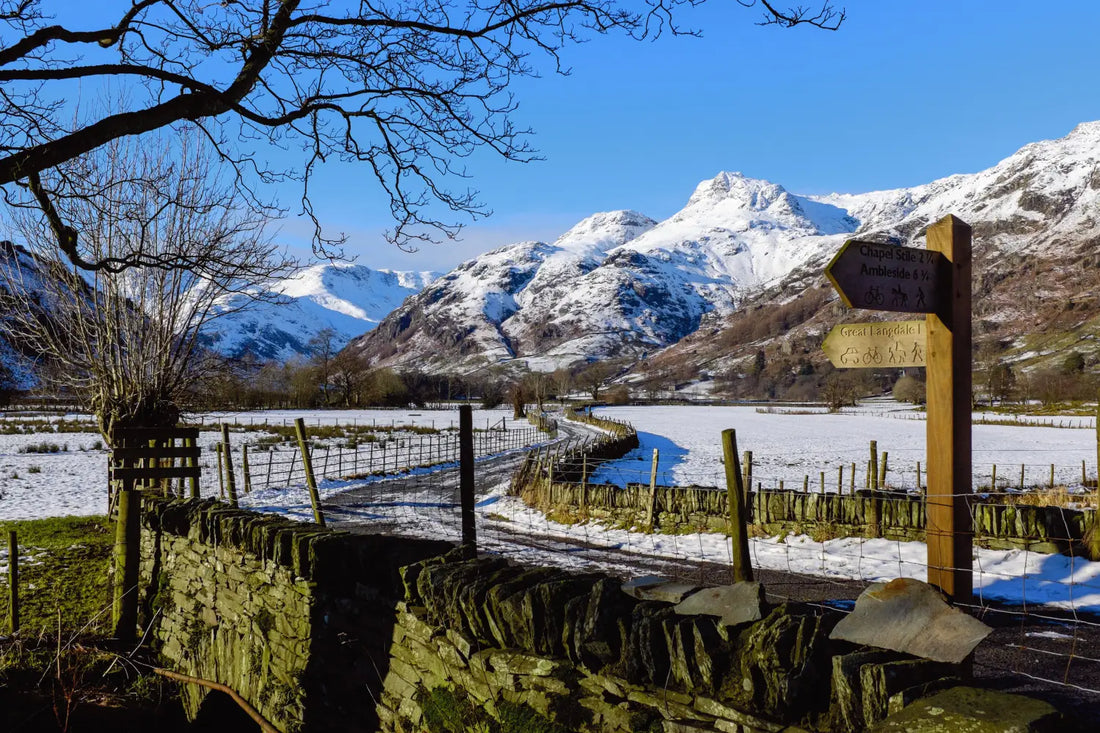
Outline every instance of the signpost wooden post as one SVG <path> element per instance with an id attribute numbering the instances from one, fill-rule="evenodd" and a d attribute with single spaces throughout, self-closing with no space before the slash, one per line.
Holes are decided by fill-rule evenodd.
<path id="1" fill-rule="evenodd" d="M 940 291 L 939 309 L 926 317 L 928 328 L 928 362 L 926 378 L 927 444 L 926 540 L 928 545 L 928 582 L 938 587 L 956 602 L 969 602 L 972 594 L 972 526 L 967 499 L 972 490 L 971 445 L 971 227 L 953 216 L 948 216 L 928 227 L 927 248 L 943 253 L 942 274 L 946 280 Z"/>
<path id="2" fill-rule="evenodd" d="M 971 491 L 971 228 L 951 215 L 928 227 L 926 249 L 848 240 L 826 268 L 826 274 L 846 306 L 926 315 L 923 330 L 919 321 L 837 325 L 822 345 L 832 364 L 840 368 L 926 367 L 927 412 L 926 535 L 928 551 L 928 580 L 956 602 L 969 602 L 972 594 L 972 527 L 967 498 Z"/>

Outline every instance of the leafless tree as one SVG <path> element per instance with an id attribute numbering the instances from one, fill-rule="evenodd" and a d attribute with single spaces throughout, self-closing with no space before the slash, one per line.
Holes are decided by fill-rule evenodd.
<path id="1" fill-rule="evenodd" d="M 214 175 L 216 159 L 199 137 L 163 137 L 157 140 L 117 139 L 65 165 L 73 194 L 55 200 L 53 209 L 13 208 L 13 236 L 25 244 L 0 266 L 0 293 L 14 334 L 55 366 L 56 379 L 85 398 L 98 417 L 101 431 L 110 440 L 116 427 L 172 425 L 178 418 L 178 402 L 201 359 L 200 334 L 205 323 L 251 302 L 228 295 L 264 291 L 256 286 L 271 277 L 286 275 L 292 265 L 265 235 L 264 222 L 242 213 L 234 186 Z M 84 250 L 98 262 L 127 262 L 136 257 L 187 261 L 188 268 L 149 267 L 82 271 L 54 246 L 53 225 L 58 217 L 80 230 Z"/>
<path id="2" fill-rule="evenodd" d="M 569 393 L 573 387 L 574 381 L 572 371 L 565 367 L 560 367 L 552 373 L 550 378 L 552 382 L 554 392 L 559 400 L 560 404 L 564 406 L 565 400 Z"/>
<path id="3" fill-rule="evenodd" d="M 600 397 L 600 391 L 607 380 L 614 376 L 617 371 L 616 365 L 606 361 L 597 361 L 588 365 L 575 374 L 575 383 L 589 393 L 594 402 L 598 402 Z"/>
<path id="4" fill-rule="evenodd" d="M 333 361 L 339 350 L 337 346 L 337 334 L 334 328 L 327 327 L 320 330 L 307 344 L 311 356 L 310 360 L 315 369 L 318 386 L 321 392 L 324 406 L 328 406 L 330 402 L 330 388 L 333 378 Z"/>
<path id="5" fill-rule="evenodd" d="M 535 76 L 544 62 L 565 73 L 560 52 L 573 43 L 616 30 L 640 39 L 664 33 L 692 33 L 675 22 L 678 9 L 704 0 L 397 0 L 387 3 L 339 1 L 306 3 L 301 0 L 137 0 L 99 3 L 96 16 L 106 19 L 97 27 L 83 27 L 72 4 L 46 0 L 0 0 L 0 186 L 10 196 L 14 184 L 25 188 L 44 210 L 59 214 L 51 219 L 55 247 L 80 268 L 117 270 L 133 265 L 188 266 L 144 251 L 102 256 L 83 244 L 80 227 L 62 217 L 65 177 L 44 175 L 114 140 L 149 133 L 186 122 L 197 126 L 235 172 L 237 189 L 259 206 L 258 186 L 292 179 L 301 183 L 301 209 L 315 224 L 314 247 L 326 254 L 338 254 L 341 236 L 326 236 L 313 214 L 309 182 L 317 167 L 328 160 L 361 163 L 388 197 L 395 225 L 389 235 L 400 247 L 455 234 L 465 214 L 485 214 L 473 191 L 448 188 L 465 175 L 462 160 L 483 147 L 511 160 L 526 161 L 535 156 L 525 131 L 511 120 L 517 103 L 509 91 L 516 77 Z M 826 2 L 817 13 L 801 7 L 783 9 L 765 0 L 737 0 L 764 13 L 762 23 L 835 29 L 845 17 Z M 71 94 L 105 93 L 125 89 L 126 102 L 105 112 L 68 103 Z"/>
<path id="6" fill-rule="evenodd" d="M 356 407 L 360 406 L 364 392 L 368 385 L 370 377 L 370 365 L 364 357 L 349 350 L 344 350 L 337 353 L 332 360 L 332 379 L 335 386 L 342 394 L 342 401 L 345 407 Z"/>

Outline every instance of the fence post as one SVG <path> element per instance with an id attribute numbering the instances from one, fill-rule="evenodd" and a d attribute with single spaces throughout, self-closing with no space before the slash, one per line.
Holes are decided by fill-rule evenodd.
<path id="1" fill-rule="evenodd" d="M 879 482 L 877 441 L 873 439 L 870 443 L 870 457 L 868 463 L 868 487 L 870 492 L 869 501 L 869 508 L 870 516 L 868 524 L 869 535 L 876 538 L 881 536 L 880 517 L 878 496 Z"/>
<path id="2" fill-rule="evenodd" d="M 744 451 L 744 484 L 746 488 L 746 492 L 750 491 L 753 484 L 753 452 L 748 450 Z"/>
<path id="3" fill-rule="evenodd" d="M 235 508 L 238 507 L 238 503 L 233 465 L 231 455 L 231 447 L 229 437 L 229 428 L 228 423 L 221 423 L 222 446 L 226 476 L 226 483 L 230 505 Z"/>
<path id="4" fill-rule="evenodd" d="M 193 476 L 189 478 L 190 486 L 190 498 L 195 499 L 200 498 L 200 493 L 199 480 L 197 476 Z M 198 441 L 194 438 L 185 438 L 184 445 L 190 448 L 195 448 Z M 194 468 L 199 465 L 197 457 L 192 457 L 188 459 L 189 467 Z"/>
<path id="5" fill-rule="evenodd" d="M 118 496 L 115 549 L 115 573 L 112 612 L 115 637 L 124 643 L 132 642 L 136 635 L 138 597 L 137 599 L 141 495 L 133 489 L 133 480 L 125 479 Z"/>
<path id="6" fill-rule="evenodd" d="M 581 495 L 580 508 L 583 513 L 587 511 L 588 488 L 587 473 L 588 469 L 587 462 L 587 454 L 582 447 L 581 460 Z"/>
<path id="7" fill-rule="evenodd" d="M 656 493 L 656 484 L 658 468 L 659 452 L 657 448 L 653 448 L 652 463 L 649 490 L 649 502 L 646 522 L 649 532 L 652 533 L 655 527 Z"/>
<path id="8" fill-rule="evenodd" d="M 820 492 L 822 495 L 825 494 L 825 472 L 821 470 L 820 475 Z"/>
<path id="9" fill-rule="evenodd" d="M 916 463 L 916 488 L 918 492 L 921 490 L 921 464 L 918 460 Z"/>
<path id="10" fill-rule="evenodd" d="M 325 526 L 325 522 L 320 504 L 319 493 L 313 469 L 309 447 L 307 441 L 306 429 L 303 417 L 295 418 L 295 427 L 300 451 L 301 452 L 308 491 L 316 525 Z"/>
<path id="11" fill-rule="evenodd" d="M 838 467 L 838 477 L 837 492 L 838 498 L 842 493 L 843 485 L 843 481 L 844 467 L 842 463 Z"/>
<path id="12" fill-rule="evenodd" d="M 743 480 L 737 454 L 736 432 L 733 428 L 722 431 L 722 437 L 729 509 L 730 532 L 732 549 L 733 581 L 752 581 L 753 577 L 748 546 L 748 533 Z"/>
<path id="13" fill-rule="evenodd" d="M 219 442 L 215 447 L 217 455 L 218 463 L 219 495 L 219 499 L 224 499 L 225 495 L 223 445 Z"/>
<path id="14" fill-rule="evenodd" d="M 888 467 L 888 451 L 883 451 L 881 455 L 881 466 L 878 475 L 878 487 L 876 488 L 883 489 L 886 485 L 886 475 Z"/>
<path id="15" fill-rule="evenodd" d="M 476 550 L 476 528 L 474 510 L 474 455 L 472 406 L 463 404 L 459 409 L 460 415 L 460 489 L 462 544 Z"/>
<path id="16" fill-rule="evenodd" d="M 991 477 L 991 484 L 990 488 L 991 492 L 996 492 L 997 478 L 997 468 L 996 464 L 992 464 Z"/>
<path id="17" fill-rule="evenodd" d="M 1025 482 L 1025 464 L 1021 464 L 1020 474 L 1019 489 L 1023 490 Z"/>
<path id="18" fill-rule="evenodd" d="M 17 634 L 20 625 L 19 618 L 18 569 L 19 556 L 18 552 L 17 535 L 16 530 L 9 530 L 8 537 L 9 554 L 8 559 L 9 607 L 9 625 L 11 636 Z"/>
<path id="19" fill-rule="evenodd" d="M 1090 559 L 1094 561 L 1100 560 L 1100 396 L 1098 396 L 1097 407 L 1095 422 L 1096 449 L 1097 455 L 1097 473 L 1096 494 L 1097 506 L 1093 513 L 1092 529 L 1090 547 Z"/>
<path id="20" fill-rule="evenodd" d="M 876 440 L 870 440 L 870 454 L 869 465 L 870 473 L 868 481 L 868 488 L 874 491 L 879 488 L 878 469 L 878 453 Z"/>
<path id="21" fill-rule="evenodd" d="M 1050 475 L 1049 488 L 1053 489 L 1055 485 L 1055 464 L 1052 463 L 1050 467 Z"/>
<path id="22" fill-rule="evenodd" d="M 246 494 L 251 493 L 251 480 L 250 467 L 248 453 L 248 445 L 246 443 L 242 445 L 242 465 L 244 485 L 244 490 Z"/>
<path id="23" fill-rule="evenodd" d="M 855 487 L 856 483 L 856 463 L 852 461 L 850 468 L 850 494 L 854 496 L 856 491 Z"/>

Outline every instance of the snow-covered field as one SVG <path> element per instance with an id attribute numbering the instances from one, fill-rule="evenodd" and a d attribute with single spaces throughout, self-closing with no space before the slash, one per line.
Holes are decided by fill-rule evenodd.
<path id="1" fill-rule="evenodd" d="M 800 484 L 803 475 L 826 471 L 827 489 L 835 485 L 837 465 L 848 466 L 855 461 L 861 481 L 870 439 L 890 454 L 888 482 L 904 486 L 915 481 L 915 462 L 924 463 L 925 423 L 912 414 L 893 413 L 896 406 L 885 405 L 848 414 L 789 414 L 746 407 L 628 407 L 603 409 L 599 412 L 636 425 L 642 445 L 637 454 L 602 467 L 592 480 L 647 480 L 653 447 L 659 449 L 661 482 L 722 486 L 720 434 L 724 428 L 736 428 L 739 451 L 754 451 L 754 480 L 770 487 L 783 480 Z M 95 446 L 99 438 L 94 433 L 0 435 L 0 519 L 103 513 L 105 504 L 106 454 Z M 478 506 L 479 537 L 531 532 L 577 548 L 531 558 L 566 566 L 584 565 L 583 543 L 619 547 L 661 556 L 729 562 L 729 540 L 718 534 L 650 535 L 592 524 L 564 525 L 556 523 L 505 494 L 504 483 L 487 488 Z M 976 549 L 974 567 L 975 592 L 982 597 L 1016 604 L 1046 604 L 1100 613 L 1100 564 L 1058 555 Z M 750 548 L 757 567 L 844 578 L 878 580 L 904 576 L 925 579 L 925 544 L 848 538 L 817 542 L 806 536 L 755 538 Z M 998 463 L 998 475 L 1015 484 L 1023 463 L 1029 483 L 1046 484 L 1051 462 L 1064 480 L 1079 483 L 1082 459 L 1091 477 L 1095 475 L 1096 438 L 1093 429 L 974 425 L 975 482 L 988 481 L 991 464 Z M 456 411 L 422 411 L 406 414 L 391 411 L 238 413 L 204 417 L 206 425 L 225 421 L 256 424 L 265 419 L 279 424 L 304 415 L 308 423 L 407 424 L 450 426 Z M 305 521 L 310 517 L 304 487 L 255 492 L 242 503 Z M 408 532 L 438 538 L 457 538 L 456 524 L 441 517 L 450 508 L 437 507 L 407 522 Z M 68 445 L 68 450 L 53 454 L 20 454 L 20 448 L 46 441 Z M 381 510 L 372 506 L 370 516 L 416 515 L 415 501 Z M 323 497 L 361 486 L 364 482 L 327 480 L 321 487 Z M 496 425 L 503 416 L 511 424 L 510 411 L 477 412 L 474 425 Z M 215 432 L 201 435 L 203 444 L 217 440 Z"/>
<path id="2" fill-rule="evenodd" d="M 849 488 L 851 464 L 856 464 L 857 488 L 863 487 L 871 440 L 876 440 L 879 453 L 888 452 L 887 485 L 915 489 L 917 464 L 926 468 L 926 424 L 922 414 L 890 401 L 836 414 L 787 408 L 661 406 L 602 408 L 597 413 L 629 422 L 638 430 L 641 447 L 620 461 L 604 464 L 592 479 L 597 482 L 649 481 L 652 451 L 659 448 L 658 483 L 673 485 L 725 486 L 720 435 L 724 429 L 735 429 L 739 453 L 753 451 L 753 482 L 774 489 L 782 479 L 788 489 L 799 488 L 808 474 L 811 487 L 817 487 L 824 470 L 827 491 L 836 489 L 839 467 L 844 467 L 844 490 Z M 1047 486 L 1052 463 L 1055 467 L 1055 480 L 1059 485 L 1080 486 L 1082 460 L 1091 482 L 1096 476 L 1096 437 L 1092 428 L 1091 418 L 1064 419 L 1075 429 L 1029 426 L 1025 417 L 1019 426 L 976 424 L 972 427 L 974 490 L 989 486 L 994 463 L 997 467 L 997 483 L 1000 488 L 1016 488 L 1023 465 L 1026 486 Z"/>
<path id="3" fill-rule="evenodd" d="M 66 415 L 66 421 L 82 420 L 88 423 L 88 433 L 35 432 L 27 434 L 0 434 L 0 519 L 30 519 L 53 516 L 104 514 L 107 509 L 107 456 L 101 436 L 94 431 L 92 419 L 88 416 Z M 211 413 L 193 418 L 210 429 L 201 431 L 198 442 L 203 448 L 203 496 L 217 494 L 217 461 L 212 446 L 220 440 L 219 427 L 222 422 L 250 426 L 269 425 L 290 426 L 297 417 L 304 417 L 308 427 L 338 424 L 391 427 L 404 425 L 447 429 L 458 426 L 458 410 L 424 410 L 400 411 L 379 409 L 338 411 L 270 411 Z M 502 419 L 509 428 L 530 428 L 529 423 L 512 421 L 512 410 L 473 410 L 474 428 L 500 426 Z M 3 417 L 0 412 L 0 429 L 4 423 L 37 422 L 39 418 Z M 62 450 L 46 453 L 26 452 L 51 443 Z M 345 486 L 346 482 L 335 487 L 324 486 L 329 493 Z M 248 434 L 251 440 L 265 434 L 257 432 Z"/>

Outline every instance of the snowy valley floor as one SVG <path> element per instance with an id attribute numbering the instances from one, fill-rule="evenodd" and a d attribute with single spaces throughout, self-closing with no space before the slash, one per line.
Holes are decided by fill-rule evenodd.
<path id="1" fill-rule="evenodd" d="M 850 414 L 787 414 L 746 407 L 639 407 L 606 409 L 601 412 L 636 425 L 642 446 L 624 459 L 604 465 L 592 480 L 620 482 L 648 479 L 648 459 L 655 447 L 661 451 L 660 482 L 721 486 L 719 438 L 722 428 L 737 428 L 740 449 L 753 450 L 756 480 L 770 487 L 783 478 L 798 486 L 802 477 L 865 459 L 868 440 L 875 439 L 890 453 L 891 478 L 899 484 L 915 479 L 915 463 L 924 460 L 924 424 L 918 415 L 888 405 Z M 0 520 L 103 513 L 105 506 L 106 455 L 94 432 L 61 434 L 0 435 Z M 559 525 L 506 494 L 507 475 L 479 484 L 478 524 L 483 537 L 520 538 L 526 535 L 553 541 L 548 551 L 521 542 L 530 561 L 585 568 L 592 547 L 618 548 L 633 554 L 719 564 L 730 562 L 729 539 L 720 534 L 650 534 L 592 524 Z M 975 598 L 1023 607 L 1044 606 L 1100 616 L 1100 564 L 1074 557 L 976 548 L 974 554 Z M 926 578 L 925 544 L 849 537 L 818 542 L 804 535 L 752 539 L 753 566 L 780 571 L 867 582 L 902 577 Z M 992 459 L 1015 466 L 1014 481 L 1022 464 L 1037 477 L 1049 475 L 1049 465 L 1080 482 L 1080 462 L 1095 454 L 1095 433 L 1089 420 L 1074 419 L 1074 428 L 975 425 L 975 486 L 989 480 L 986 460 Z M 330 504 L 342 493 L 379 486 L 379 498 L 339 509 L 344 520 L 360 523 L 380 522 L 401 532 L 437 538 L 459 538 L 455 498 L 429 480 L 405 484 L 399 497 L 381 487 L 395 485 L 375 480 L 325 480 L 321 487 L 322 500 Z M 412 416 L 392 411 L 246 413 L 206 417 L 207 424 L 226 419 L 243 423 L 280 422 L 302 415 L 310 422 L 381 421 L 387 423 L 445 424 L 456 417 L 454 411 L 424 411 Z M 257 491 L 241 499 L 243 505 L 305 521 L 312 517 L 304 485 Z M 19 452 L 49 440 L 66 449 L 46 454 Z M 478 412 L 474 424 L 492 423 L 509 412 Z M 217 434 L 204 432 L 200 442 L 214 442 Z"/>

